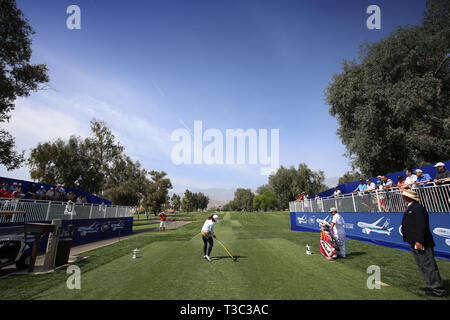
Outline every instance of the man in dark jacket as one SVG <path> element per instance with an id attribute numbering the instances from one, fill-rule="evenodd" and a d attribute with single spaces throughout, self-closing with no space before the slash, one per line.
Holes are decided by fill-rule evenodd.
<path id="1" fill-rule="evenodd" d="M 435 245 L 429 226 L 429 217 L 427 211 L 418 201 L 420 200 L 416 192 L 412 190 L 407 189 L 402 192 L 402 197 L 407 207 L 402 219 L 402 226 L 403 240 L 410 244 L 417 265 L 425 280 L 427 287 L 420 289 L 426 292 L 427 296 L 438 297 L 443 297 L 447 294 L 442 282 L 438 268 L 434 258 L 434 253 L 433 248 Z"/>

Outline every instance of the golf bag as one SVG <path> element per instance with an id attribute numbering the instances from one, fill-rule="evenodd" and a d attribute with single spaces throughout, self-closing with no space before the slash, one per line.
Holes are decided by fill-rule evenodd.
<path id="1" fill-rule="evenodd" d="M 325 258 L 330 260 L 336 258 L 337 258 L 339 249 L 337 242 L 333 234 L 330 229 L 330 225 L 327 223 L 322 223 L 319 225 L 323 228 L 321 229 L 320 244 L 320 250 L 322 254 L 323 254 Z"/>

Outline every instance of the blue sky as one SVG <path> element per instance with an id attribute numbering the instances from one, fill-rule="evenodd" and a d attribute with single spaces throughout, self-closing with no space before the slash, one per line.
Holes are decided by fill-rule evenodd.
<path id="1" fill-rule="evenodd" d="M 215 128 L 225 133 L 225 129 L 280 129 L 280 164 L 286 166 L 305 163 L 314 170 L 323 170 L 329 179 L 337 178 L 350 169 L 349 160 L 343 156 L 345 149 L 336 134 L 337 122 L 328 112 L 323 92 L 335 73 L 340 72 L 342 59 L 356 59 L 359 46 L 364 41 L 373 42 L 388 35 L 397 26 L 419 23 L 426 1 L 257 1 L 253 0 L 201 1 L 188 0 L 112 1 L 77 0 L 73 1 L 17 0 L 18 6 L 29 20 L 36 33 L 33 37 L 33 62 L 47 64 L 53 90 L 40 91 L 25 99 L 18 99 L 7 129 L 16 137 L 17 147 L 28 151 L 38 143 L 72 135 L 88 136 L 89 122 L 94 117 L 105 121 L 126 148 L 126 153 L 149 170 L 165 170 L 172 180 L 176 193 L 186 189 L 229 188 L 244 187 L 253 189 L 267 182 L 268 178 L 259 174 L 260 165 L 174 165 L 169 154 L 176 143 L 169 139 L 175 129 L 187 126 L 192 130 L 195 120 L 202 120 L 204 129 Z M 67 6 L 77 4 L 81 10 L 81 30 L 70 30 L 66 28 Z M 366 8 L 374 3 L 381 8 L 381 30 L 368 30 Z M 0 175 L 28 179 L 28 167 L 9 172 L 0 166 Z"/>

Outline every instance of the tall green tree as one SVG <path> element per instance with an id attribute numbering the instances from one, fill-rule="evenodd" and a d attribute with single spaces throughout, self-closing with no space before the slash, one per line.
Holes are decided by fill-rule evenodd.
<path id="1" fill-rule="evenodd" d="M 327 102 L 330 106 L 330 114 L 338 119 L 339 127 L 337 133 L 346 148 L 346 155 L 351 159 L 353 168 L 359 168 L 363 175 L 372 176 L 402 170 L 407 167 L 415 167 L 448 159 L 450 152 L 450 72 L 449 59 L 450 37 L 450 1 L 428 0 L 421 25 L 404 27 L 399 27 L 386 38 L 372 44 L 362 43 L 359 54 L 359 62 L 343 60 L 343 72 L 334 76 L 325 93 Z"/>
<path id="2" fill-rule="evenodd" d="M 260 195 L 255 196 L 253 199 L 253 208 L 256 210 L 264 210 L 262 211 L 272 210 L 277 208 L 279 204 L 279 202 L 274 192 L 270 190 L 266 190 Z"/>
<path id="3" fill-rule="evenodd" d="M 170 201 L 171 202 L 171 206 L 173 210 L 178 211 L 180 210 L 181 206 L 181 197 L 179 195 L 175 194 L 173 194 Z"/>
<path id="4" fill-rule="evenodd" d="M 151 177 L 150 185 L 146 191 L 146 195 L 145 206 L 155 215 L 160 212 L 163 206 L 169 199 L 168 192 L 173 187 L 170 179 L 166 177 L 167 174 L 163 171 L 160 172 L 156 171 L 152 171 L 149 173 Z"/>
<path id="5" fill-rule="evenodd" d="M 141 202 L 146 197 L 146 192 L 150 186 L 150 182 L 147 176 L 147 171 L 143 169 L 138 161 L 134 162 L 132 160 L 129 156 L 122 155 L 119 157 L 115 158 L 110 168 L 107 169 L 109 173 L 107 182 L 105 184 L 104 196 L 110 200 L 116 205 L 135 206 Z"/>
<path id="6" fill-rule="evenodd" d="M 294 166 L 287 168 L 282 166 L 273 174 L 269 176 L 269 185 L 279 201 L 279 205 L 282 210 L 288 208 L 289 202 L 295 200 L 302 191 L 309 195 L 316 194 L 329 188 L 324 183 L 325 176 L 323 171 L 313 171 L 305 164 L 301 162 L 296 170 Z"/>
<path id="7" fill-rule="evenodd" d="M 194 211 L 195 207 L 195 198 L 192 192 L 188 190 L 185 190 L 184 196 L 182 200 L 181 207 L 182 210 L 186 212 L 190 212 Z"/>
<path id="8" fill-rule="evenodd" d="M 18 9 L 14 0 L 2 0 L 0 3 L 0 124 L 9 121 L 11 112 L 15 107 L 15 100 L 19 97 L 25 97 L 29 96 L 31 92 L 41 89 L 40 85 L 49 81 L 48 73 L 47 67 L 43 64 L 31 64 L 30 61 L 32 53 L 31 46 L 31 36 L 34 32 L 29 22 L 24 16 L 21 10 Z M 24 152 L 17 152 L 14 139 L 9 132 L 0 128 L 0 164 L 5 166 L 9 170 L 17 168 L 24 162 Z"/>
<path id="9" fill-rule="evenodd" d="M 251 189 L 237 188 L 234 195 L 234 199 L 232 204 L 233 208 L 233 210 L 246 211 L 252 211 L 253 209 L 253 201 L 254 195 Z"/>

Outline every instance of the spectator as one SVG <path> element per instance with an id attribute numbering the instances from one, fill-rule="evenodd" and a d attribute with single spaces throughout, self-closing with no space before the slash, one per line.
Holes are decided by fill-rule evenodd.
<path id="1" fill-rule="evenodd" d="M 365 184 L 364 179 L 360 179 L 360 184 L 358 186 L 352 193 L 358 192 L 362 193 L 367 189 L 367 185 Z"/>
<path id="2" fill-rule="evenodd" d="M 383 189 L 389 189 L 393 187 L 393 181 L 385 175 L 383 175 L 382 178 Z"/>
<path id="3" fill-rule="evenodd" d="M 433 167 L 436 167 L 438 171 L 438 173 L 436 174 L 434 182 L 437 184 L 446 184 L 450 183 L 450 171 L 445 169 L 445 164 L 441 162 L 439 162 Z"/>
<path id="4" fill-rule="evenodd" d="M 60 197 L 61 195 L 60 190 L 60 186 L 62 185 L 58 184 L 57 185 L 54 190 L 54 200 L 56 201 L 60 201 Z"/>
<path id="5" fill-rule="evenodd" d="M 417 176 L 414 174 L 412 169 L 407 169 L 406 172 L 405 171 L 407 178 L 406 176 L 405 183 L 405 188 L 414 188 L 417 186 L 413 183 L 415 183 L 417 179 Z"/>
<path id="6" fill-rule="evenodd" d="M 365 190 L 370 191 L 375 191 L 377 188 L 376 184 L 369 179 L 366 179 L 367 189 Z"/>
<path id="7" fill-rule="evenodd" d="M 337 188 L 339 187 L 334 187 L 334 190 L 333 197 L 340 197 L 342 195 L 342 191 Z"/>
<path id="8" fill-rule="evenodd" d="M 301 202 L 305 200 L 305 195 L 304 197 L 305 192 L 302 192 L 299 196 L 296 201 L 300 201 Z"/>
<path id="9" fill-rule="evenodd" d="M 29 189 L 28 189 L 27 193 L 27 197 L 32 199 L 36 199 L 37 194 L 35 193 L 37 192 L 35 184 L 33 183 Z"/>
<path id="10" fill-rule="evenodd" d="M 82 202 L 81 196 L 78 196 L 76 199 L 76 203 L 79 204 L 83 203 Z"/>
<path id="11" fill-rule="evenodd" d="M 401 175 L 397 177 L 398 180 L 397 187 L 399 190 L 403 190 L 403 189 L 407 188 L 406 183 L 406 181 L 405 181 L 403 176 Z"/>
<path id="12" fill-rule="evenodd" d="M 75 215 L 76 215 L 75 208 L 75 204 L 70 200 L 69 200 L 65 208 L 64 214 Z"/>
<path id="13" fill-rule="evenodd" d="M 404 190 L 402 194 L 403 201 L 407 204 L 402 220 L 402 229 L 403 241 L 407 242 L 410 246 L 417 265 L 425 281 L 427 286 L 419 289 L 425 291 L 426 295 L 434 297 L 442 297 L 447 295 L 443 282 L 440 276 L 439 270 L 434 258 L 434 248 L 435 244 L 430 229 L 428 211 L 418 202 L 420 199 L 416 192 L 412 190 Z"/>
<path id="14" fill-rule="evenodd" d="M 102 202 L 102 203 L 99 207 L 99 213 L 104 215 L 106 212 L 106 206 L 104 202 Z"/>
<path id="15" fill-rule="evenodd" d="M 431 176 L 427 173 L 422 173 L 424 172 L 420 169 L 416 169 L 417 180 L 416 180 L 415 184 L 419 186 L 426 186 L 432 180 Z"/>
<path id="16" fill-rule="evenodd" d="M 383 210 L 383 211 L 387 212 L 386 199 L 386 194 L 383 189 L 383 183 L 381 180 L 377 180 L 377 188 L 379 193 L 379 197 L 378 195 L 380 205 Z"/>
<path id="17" fill-rule="evenodd" d="M 46 199 L 46 200 L 51 201 L 54 199 L 54 189 L 53 187 L 51 188 L 47 191 L 45 195 Z"/>
<path id="18" fill-rule="evenodd" d="M 22 186 L 21 183 L 18 183 L 18 185 L 15 193 L 15 197 L 20 198 L 26 197 L 25 196 L 25 195 L 22 190 Z"/>
<path id="19" fill-rule="evenodd" d="M 17 184 L 15 181 L 9 188 L 8 192 L 11 194 L 15 194 L 14 193 L 17 189 Z"/>
<path id="20" fill-rule="evenodd" d="M 36 191 L 37 195 L 37 198 L 38 196 L 39 200 L 44 200 L 46 195 L 46 191 L 44 187 L 45 186 L 41 186 L 37 192 Z"/>
<path id="21" fill-rule="evenodd" d="M 64 185 L 61 185 L 60 190 L 61 195 L 61 199 L 63 202 L 66 197 L 66 193 Z"/>

